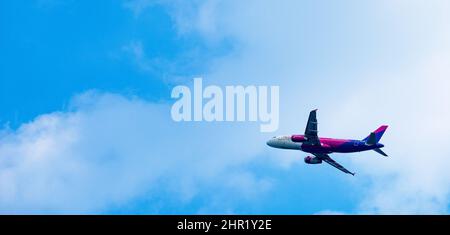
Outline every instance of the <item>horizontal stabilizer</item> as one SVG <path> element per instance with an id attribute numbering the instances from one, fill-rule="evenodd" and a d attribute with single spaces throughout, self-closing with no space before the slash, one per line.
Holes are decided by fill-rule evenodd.
<path id="1" fill-rule="evenodd" d="M 386 157 L 388 157 L 388 155 L 380 149 L 378 148 L 373 149 L 374 151 Z"/>

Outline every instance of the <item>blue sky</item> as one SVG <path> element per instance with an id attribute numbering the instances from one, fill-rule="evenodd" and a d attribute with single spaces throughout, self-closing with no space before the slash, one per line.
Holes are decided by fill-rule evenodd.
<path id="1" fill-rule="evenodd" d="M 444 1 L 423 2 L 419 1 L 340 1 L 285 1 L 279 4 L 274 1 L 164 1 L 134 0 L 99 2 L 60 0 L 37 0 L 33 1 L 1 1 L 0 7 L 0 126 L 0 213 L 179 214 L 203 213 L 286 214 L 342 213 L 359 214 L 448 214 L 450 177 L 447 172 L 449 150 L 445 141 L 449 137 L 450 99 L 448 91 L 450 30 L 447 25 L 449 4 Z M 170 120 L 171 90 L 176 85 L 189 85 L 196 76 L 203 76 L 205 84 L 230 85 L 280 85 L 280 129 L 274 133 L 261 133 L 255 123 L 175 123 Z M 303 163 L 304 153 L 275 150 L 265 146 L 265 140 L 274 135 L 303 132 L 308 112 L 313 108 L 319 108 L 319 130 L 322 135 L 333 137 L 362 138 L 381 124 L 391 125 L 382 141 L 392 158 L 384 159 L 373 153 L 336 155 L 336 160 L 357 172 L 357 177 L 350 177 L 327 166 L 308 166 Z M 431 150 L 425 146 L 437 146 Z"/>

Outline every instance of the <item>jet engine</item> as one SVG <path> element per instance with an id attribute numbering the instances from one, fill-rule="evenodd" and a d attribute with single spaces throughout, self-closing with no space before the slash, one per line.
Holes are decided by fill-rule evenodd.
<path id="1" fill-rule="evenodd" d="M 310 156 L 308 156 L 304 158 L 304 162 L 308 164 L 321 164 L 322 162 L 322 160 L 316 157 Z"/>

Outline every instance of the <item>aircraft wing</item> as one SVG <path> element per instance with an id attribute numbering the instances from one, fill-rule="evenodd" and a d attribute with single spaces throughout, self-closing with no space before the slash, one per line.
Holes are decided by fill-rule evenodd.
<path id="1" fill-rule="evenodd" d="M 304 144 L 316 145 L 320 145 L 320 141 L 318 137 L 318 133 L 316 113 L 317 109 L 315 109 L 310 112 L 307 124 L 304 135 L 305 136 L 307 140 Z"/>
<path id="2" fill-rule="evenodd" d="M 344 172 L 349 174 L 353 175 L 356 173 L 351 172 L 335 161 L 330 157 L 326 154 L 313 154 L 317 157 L 326 162 L 332 166 Z"/>

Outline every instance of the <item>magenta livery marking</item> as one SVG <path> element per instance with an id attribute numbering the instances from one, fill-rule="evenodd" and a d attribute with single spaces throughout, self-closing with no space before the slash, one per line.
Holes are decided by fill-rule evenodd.
<path id="1" fill-rule="evenodd" d="M 278 136 L 273 138 L 267 142 L 268 145 L 275 148 L 300 150 L 315 155 L 305 157 L 305 163 L 312 164 L 319 164 L 324 161 L 342 171 L 346 173 L 354 175 L 354 173 L 349 171 L 332 159 L 330 158 L 328 154 L 335 153 L 351 153 L 372 150 L 384 156 L 388 155 L 380 149 L 385 146 L 379 142 L 387 128 L 387 125 L 383 125 L 371 133 L 365 138 L 361 140 L 340 139 L 330 138 L 324 138 L 318 137 L 316 112 L 317 110 L 310 111 L 310 114 L 304 135 Z"/>

